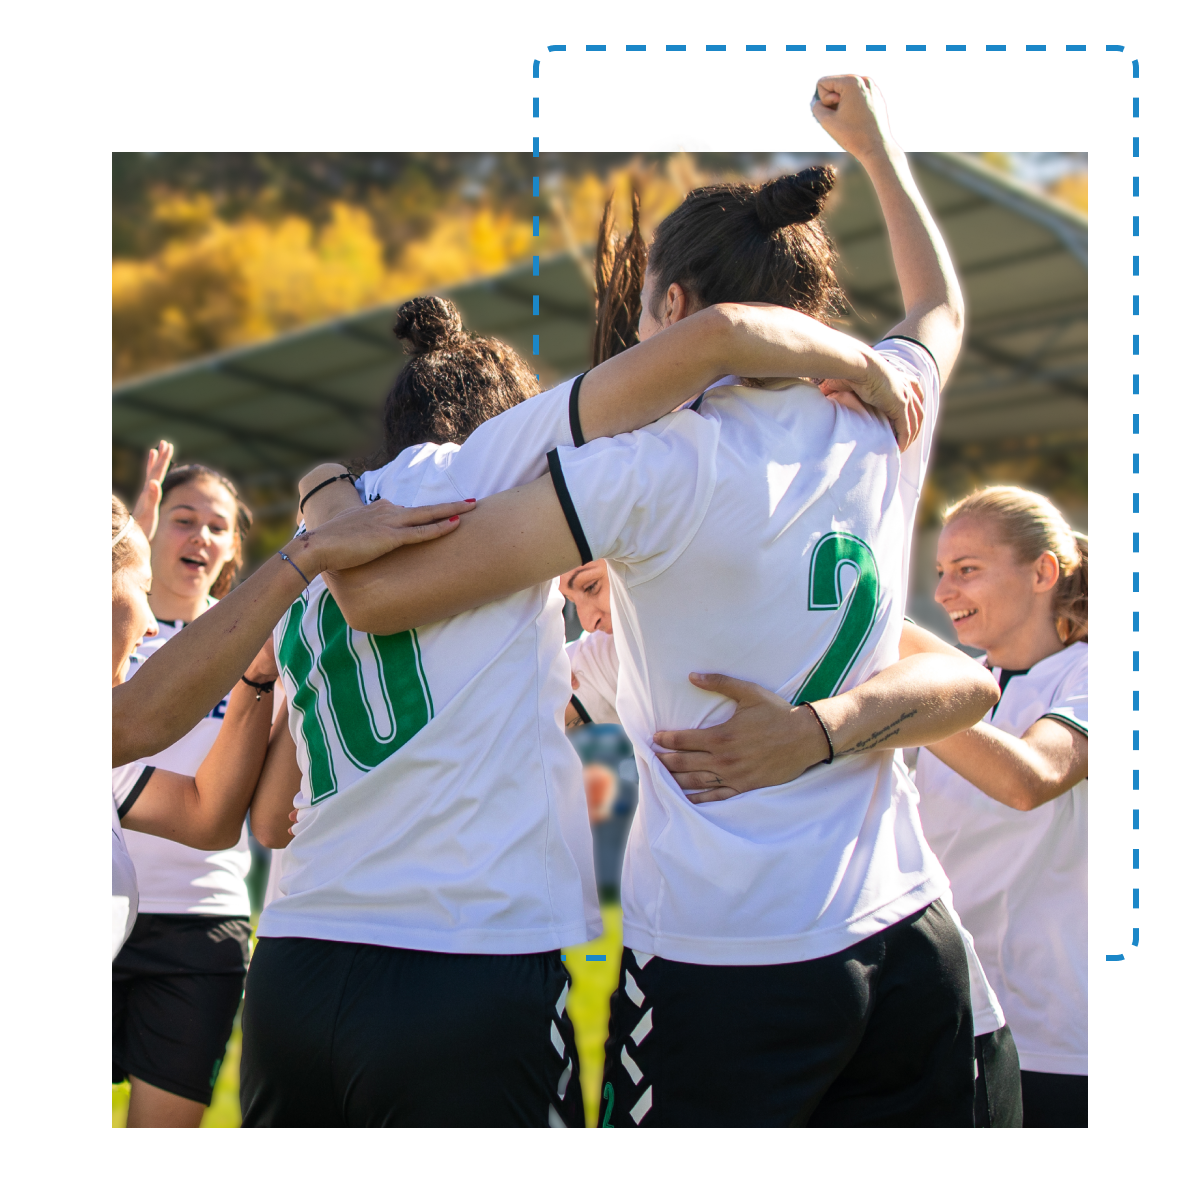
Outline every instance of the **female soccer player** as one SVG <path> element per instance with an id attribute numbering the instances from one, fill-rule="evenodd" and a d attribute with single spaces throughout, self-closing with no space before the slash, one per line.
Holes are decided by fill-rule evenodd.
<path id="1" fill-rule="evenodd" d="M 113 1082 L 131 1077 L 131 1110 L 139 1124 L 198 1124 L 208 1103 L 241 997 L 249 958 L 250 903 L 245 880 L 252 859 L 244 825 L 235 845 L 215 851 L 198 850 L 164 838 L 128 830 L 125 839 L 138 878 L 139 910 L 135 928 L 113 964 Z M 152 450 L 145 491 L 135 513 L 159 504 L 160 515 L 150 544 L 153 585 L 150 600 L 158 632 L 142 640 L 133 658 L 130 673 L 232 589 L 251 519 L 233 484 L 213 470 L 197 465 L 176 468 L 160 476 L 157 451 Z M 146 766 L 194 778 L 218 736 L 232 694 L 221 700 L 186 736 L 143 762 Z M 263 694 L 270 694 L 271 678 L 249 673 Z"/>
<path id="2" fill-rule="evenodd" d="M 938 546 L 936 599 L 945 608 L 962 643 L 982 649 L 1003 695 L 981 724 L 920 751 L 916 777 L 925 832 L 953 885 L 955 902 L 1005 1010 L 1020 1058 L 1022 1103 L 1025 1126 L 1087 1126 L 1087 788 L 1088 749 L 1087 538 L 1071 531 L 1060 512 L 1044 496 L 1014 487 L 991 487 L 970 495 L 947 511 Z"/>
<path id="3" fill-rule="evenodd" d="M 610 1029 L 605 1124 L 972 1124 L 973 1064 L 966 963 L 961 938 L 939 899 L 948 884 L 921 835 L 912 787 L 890 753 L 867 752 L 894 743 L 894 724 L 930 741 L 940 725 L 963 728 L 917 687 L 874 728 L 881 707 L 830 701 L 818 716 L 814 703 L 896 661 L 912 526 L 942 374 L 957 357 L 962 302 L 939 235 L 874 107 L 870 83 L 847 76 L 819 82 L 818 118 L 865 165 L 880 194 L 908 315 L 878 350 L 919 383 L 927 411 L 921 437 L 903 456 L 884 422 L 800 386 L 721 389 L 638 434 L 609 437 L 584 418 L 548 457 L 550 476 L 481 502 L 453 545 L 400 555 L 327 581 L 353 626 L 382 634 L 422 625 L 602 557 L 608 557 L 621 670 L 618 709 L 637 752 L 642 798 L 630 840 L 622 889 L 627 947 Z M 658 344 L 738 299 L 819 307 L 834 288 L 828 244 L 814 221 L 831 180 L 812 173 L 767 185 L 702 188 L 661 225 L 649 255 L 641 342 L 583 377 L 580 404 L 609 367 L 633 371 Z M 830 749 L 853 726 L 852 745 L 863 751 L 784 786 L 717 804 L 692 804 L 651 753 L 655 729 L 710 724 L 723 706 L 684 681 L 700 650 L 718 671 L 737 664 L 807 709 L 803 718 Z M 995 699 L 995 687 L 982 678 L 966 708 L 981 715 Z M 750 366 L 736 373 L 761 379 L 775 372 Z"/>
<path id="4" fill-rule="evenodd" d="M 448 621 L 404 623 L 377 637 L 352 632 L 326 584 L 316 582 L 277 630 L 277 655 L 288 696 L 290 729 L 280 728 L 250 819 L 265 844 L 287 847 L 280 894 L 264 912 L 246 992 L 242 1070 L 243 1120 L 248 1124 L 581 1124 L 574 1038 L 564 1010 L 568 979 L 558 951 L 601 932 L 579 763 L 561 727 L 569 693 L 559 595 L 551 593 L 548 569 L 515 595 Z M 660 417 L 726 373 L 853 375 L 866 395 L 891 389 L 895 380 L 879 355 L 795 311 L 719 306 L 573 381 L 515 404 L 535 387 L 507 347 L 463 334 L 454 307 L 434 298 L 403 306 L 395 330 L 413 351 L 388 400 L 389 464 L 362 477 L 361 490 L 402 504 L 491 494 L 538 477 L 549 450 L 576 437 L 612 435 Z M 358 507 L 360 499 L 338 467 L 314 472 L 303 485 L 305 519 L 313 522 L 341 488 Z M 486 399 L 503 410 L 458 445 L 431 445 L 426 425 L 445 411 L 447 433 L 487 416 Z M 287 818 L 299 790 L 300 815 L 289 845 Z M 903 420 L 902 387 L 890 399 Z"/>

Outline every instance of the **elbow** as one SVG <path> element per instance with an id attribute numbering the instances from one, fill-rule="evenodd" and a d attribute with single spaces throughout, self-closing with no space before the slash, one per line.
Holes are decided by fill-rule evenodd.
<path id="1" fill-rule="evenodd" d="M 242 820 L 236 822 L 226 821 L 207 829 L 198 830 L 195 840 L 191 843 L 194 848 L 209 852 L 233 849 L 241 838 Z"/>
<path id="2" fill-rule="evenodd" d="M 250 828 L 253 835 L 258 842 L 267 849 L 277 850 L 285 848 L 290 840 L 287 820 L 285 815 L 282 826 L 252 812 L 250 819 Z"/>

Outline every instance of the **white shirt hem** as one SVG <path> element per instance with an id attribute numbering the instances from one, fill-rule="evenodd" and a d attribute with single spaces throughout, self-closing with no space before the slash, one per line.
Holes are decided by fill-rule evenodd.
<path id="1" fill-rule="evenodd" d="M 930 878 L 896 899 L 846 924 L 805 934 L 757 938 L 750 937 L 718 939 L 666 934 L 655 935 L 625 916 L 624 945 L 632 950 L 651 954 L 673 961 L 712 966 L 769 965 L 812 960 L 840 952 L 900 921 L 939 899 L 949 886 L 944 879 Z"/>
<path id="2" fill-rule="evenodd" d="M 139 905 L 139 913 L 166 915 L 184 915 L 240 918 L 249 919 L 251 915 L 248 901 L 242 904 L 208 904 L 201 902 L 186 904 L 178 902 L 160 902 L 149 901 Z"/>
<path id="3" fill-rule="evenodd" d="M 593 940 L 603 934 L 602 920 L 581 921 L 529 930 L 493 929 L 469 929 L 452 932 L 403 928 L 393 924 L 374 925 L 317 918 L 307 915 L 290 915 L 269 909 L 263 911 L 257 930 L 257 937 L 296 937 L 443 953 L 530 954 L 560 949 Z"/>

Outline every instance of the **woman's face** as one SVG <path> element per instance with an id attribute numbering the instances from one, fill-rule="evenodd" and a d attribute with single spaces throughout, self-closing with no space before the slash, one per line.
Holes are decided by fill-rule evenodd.
<path id="1" fill-rule="evenodd" d="M 560 590 L 565 597 L 575 603 L 581 626 L 586 631 L 612 633 L 608 570 L 605 560 L 597 560 L 570 571 L 560 577 L 559 584 Z"/>
<path id="2" fill-rule="evenodd" d="M 234 555 L 236 544 L 236 502 L 225 487 L 210 477 L 202 476 L 173 488 L 163 498 L 160 520 L 152 545 L 152 565 L 155 588 L 183 599 L 193 600 L 208 594 L 224 566 Z"/>
<path id="3" fill-rule="evenodd" d="M 1059 574 L 1057 558 L 1048 552 L 1030 564 L 1017 562 L 1012 546 L 1000 540 L 996 522 L 975 516 L 963 516 L 946 526 L 939 537 L 936 568 L 939 580 L 934 596 L 952 621 L 960 643 L 987 651 L 1009 642 L 1032 623 L 1053 623 L 1052 594 Z"/>
<path id="4" fill-rule="evenodd" d="M 113 686 L 123 683 L 126 677 L 130 655 L 143 638 L 156 636 L 158 629 L 148 598 L 152 579 L 150 546 L 140 528 L 135 524 L 126 537 L 134 552 L 133 560 L 112 576 L 113 624 Z"/>

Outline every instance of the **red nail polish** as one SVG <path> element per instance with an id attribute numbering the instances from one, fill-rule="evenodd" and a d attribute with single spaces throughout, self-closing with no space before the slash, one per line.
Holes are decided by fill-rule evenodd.
<path id="1" fill-rule="evenodd" d="M 468 498 L 463 502 L 468 503 L 476 503 L 476 502 L 475 498 Z"/>
<path id="2" fill-rule="evenodd" d="M 456 515 L 453 515 L 448 518 L 451 523 L 458 522 L 460 518 Z"/>

